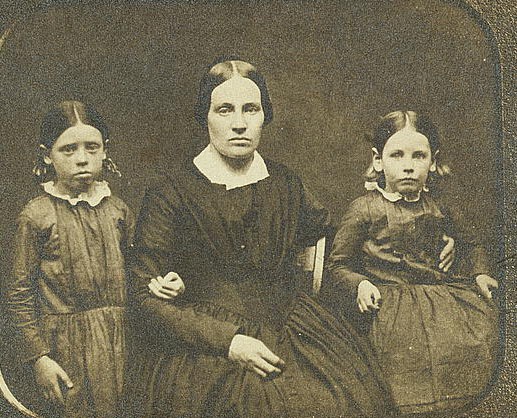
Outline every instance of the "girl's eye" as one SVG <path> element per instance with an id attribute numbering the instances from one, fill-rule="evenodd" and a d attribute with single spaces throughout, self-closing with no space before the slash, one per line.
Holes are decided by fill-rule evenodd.
<path id="1" fill-rule="evenodd" d="M 428 156 L 425 153 L 421 152 L 416 152 L 413 156 L 414 158 L 419 159 L 424 159 Z"/>
<path id="2" fill-rule="evenodd" d="M 89 151 L 96 151 L 100 149 L 101 145 L 97 143 L 88 143 L 90 144 L 86 144 L 85 149 Z"/>
<path id="3" fill-rule="evenodd" d="M 401 151 L 397 151 L 390 154 L 391 159 L 392 158 L 400 158 L 404 155 L 403 154 Z"/>
<path id="4" fill-rule="evenodd" d="M 248 104 L 244 106 L 244 111 L 247 113 L 254 114 L 260 112 L 261 108 L 259 105 L 255 104 Z"/>
<path id="5" fill-rule="evenodd" d="M 63 146 L 60 150 L 62 153 L 67 154 L 72 154 L 76 149 L 76 148 L 75 144 L 71 144 L 69 145 Z"/>

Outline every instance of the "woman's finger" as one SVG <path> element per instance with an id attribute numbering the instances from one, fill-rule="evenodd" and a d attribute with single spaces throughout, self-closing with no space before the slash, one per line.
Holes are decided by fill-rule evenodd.
<path id="1" fill-rule="evenodd" d="M 281 368 L 285 367 L 285 362 L 279 357 L 266 347 L 266 349 L 262 352 L 260 354 L 264 360 L 273 365 L 277 367 Z"/>
<path id="2" fill-rule="evenodd" d="M 165 289 L 177 292 L 178 292 L 185 288 L 184 287 L 180 281 L 176 281 L 172 282 L 167 282 L 163 284 L 162 283 L 162 288 Z"/>
<path id="3" fill-rule="evenodd" d="M 148 286 L 150 293 L 155 296 L 159 298 L 167 300 L 174 296 L 173 295 L 169 295 L 165 293 L 163 293 L 162 289 L 161 289 L 154 283 L 149 283 Z"/>
<path id="4" fill-rule="evenodd" d="M 255 362 L 254 366 L 260 369 L 267 375 L 271 374 L 272 373 L 281 373 L 281 370 L 269 362 L 264 359 L 259 357 L 259 358 L 255 359 L 254 364 Z"/>
<path id="5" fill-rule="evenodd" d="M 159 292 L 160 296 L 170 299 L 170 298 L 174 298 L 178 296 L 179 294 L 177 291 L 173 291 L 165 289 L 160 289 Z"/>
<path id="6" fill-rule="evenodd" d="M 266 378 L 267 376 L 267 374 L 259 368 L 257 366 L 253 366 L 250 370 L 254 372 L 261 377 Z"/>

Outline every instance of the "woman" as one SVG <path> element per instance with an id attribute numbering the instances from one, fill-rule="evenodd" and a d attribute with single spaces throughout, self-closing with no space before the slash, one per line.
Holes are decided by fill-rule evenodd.
<path id="1" fill-rule="evenodd" d="M 313 244 L 324 235 L 329 222 L 328 213 L 308 193 L 298 177 L 283 165 L 262 158 L 257 151 L 263 126 L 272 121 L 273 113 L 265 80 L 251 64 L 238 60 L 227 60 L 212 65 L 201 80 L 195 119 L 209 132 L 210 144 L 188 165 L 174 169 L 147 190 L 137 227 L 130 285 L 130 299 L 133 303 L 135 344 L 131 359 L 125 415 L 156 417 L 275 416 L 299 417 L 310 416 L 385 417 L 391 414 L 391 400 L 379 375 L 371 354 L 348 325 L 337 322 L 330 314 L 302 292 L 303 284 L 296 279 L 294 258 L 300 249 Z M 153 296 L 147 287 L 151 280 L 172 272 L 184 282 L 185 292 L 167 301 Z"/>

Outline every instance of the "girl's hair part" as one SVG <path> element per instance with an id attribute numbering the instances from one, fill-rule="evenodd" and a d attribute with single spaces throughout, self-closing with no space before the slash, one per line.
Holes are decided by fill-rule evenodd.
<path id="1" fill-rule="evenodd" d="M 422 134 L 428 139 L 431 151 L 436 167 L 436 172 L 430 172 L 428 182 L 433 183 L 440 178 L 450 175 L 451 171 L 449 167 L 441 163 L 440 148 L 440 137 L 437 128 L 431 120 L 426 116 L 413 111 L 393 111 L 382 117 L 380 123 L 374 131 L 373 136 L 368 137 L 369 141 L 378 153 L 382 155 L 383 150 L 388 140 L 396 133 L 408 126 L 412 127 L 417 132 Z M 365 174 L 366 181 L 377 181 L 381 187 L 385 187 L 384 173 L 379 173 L 373 168 L 373 160 Z"/>
<path id="2" fill-rule="evenodd" d="M 207 118 L 211 102 L 211 96 L 214 89 L 219 85 L 237 75 L 250 79 L 256 84 L 260 91 L 261 95 L 261 103 L 264 113 L 264 125 L 269 124 L 273 118 L 273 109 L 265 79 L 261 73 L 250 63 L 242 60 L 236 56 L 223 56 L 216 59 L 213 63 L 208 66 L 206 71 L 200 81 L 196 105 L 195 106 L 195 117 L 197 121 L 203 128 L 207 128 Z"/>
<path id="3" fill-rule="evenodd" d="M 68 100 L 60 103 L 46 114 L 43 119 L 40 130 L 39 145 L 37 153 L 37 158 L 34 165 L 33 172 L 39 182 L 43 182 L 49 180 L 54 177 L 55 173 L 53 167 L 44 162 L 44 158 L 61 134 L 69 128 L 80 123 L 91 126 L 99 130 L 101 134 L 105 150 L 106 152 L 109 141 L 109 130 L 101 115 L 91 106 L 82 102 L 74 100 Z M 111 158 L 107 157 L 103 162 L 103 167 L 105 172 L 114 174 L 120 177 L 121 174 L 116 165 Z"/>

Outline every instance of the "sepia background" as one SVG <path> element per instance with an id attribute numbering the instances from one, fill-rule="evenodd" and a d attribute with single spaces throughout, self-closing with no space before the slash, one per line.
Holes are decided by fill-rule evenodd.
<path id="1" fill-rule="evenodd" d="M 0 234 L 0 273 L 8 275 L 14 219 L 25 203 L 39 191 L 31 175 L 41 118 L 58 101 L 73 98 L 92 103 L 105 118 L 111 129 L 110 154 L 124 175 L 111 181 L 114 190 L 137 212 L 145 185 L 154 174 L 191 156 L 206 143 L 206 135 L 192 119 L 198 80 L 207 64 L 221 54 L 235 54 L 256 64 L 266 77 L 274 107 L 274 121 L 264 130 L 260 150 L 263 155 L 282 162 L 297 171 L 320 201 L 329 208 L 336 226 L 349 203 L 364 192 L 362 175 L 371 157 L 365 136 L 383 114 L 396 109 L 410 109 L 428 113 L 441 130 L 443 160 L 451 166 L 454 174 L 444 190 L 444 199 L 464 212 L 471 228 L 484 237 L 499 275 L 503 273 L 503 162 L 503 147 L 499 58 L 496 41 L 474 10 L 461 2 L 440 0 L 347 1 L 331 0 L 222 1 L 212 2 L 169 1 L 83 2 L 81 6 L 63 1 L 45 2 L 52 5 L 29 14 L 17 14 L 24 9 L 10 5 L 10 18 L 19 18 L 0 53 L 0 162 L 2 166 Z M 469 416 L 498 416 L 501 406 L 493 406 L 493 396 Z M 484 2 L 472 2 L 482 11 Z"/>

